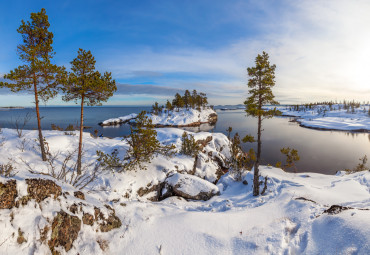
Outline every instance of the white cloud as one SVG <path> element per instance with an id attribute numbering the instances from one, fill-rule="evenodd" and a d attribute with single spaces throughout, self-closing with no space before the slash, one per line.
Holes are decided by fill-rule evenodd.
<path id="1" fill-rule="evenodd" d="M 369 98 L 368 72 L 370 68 L 368 57 L 370 53 L 370 31 L 367 27 L 370 23 L 370 1 L 315 1 L 285 1 L 286 9 L 283 17 L 277 17 L 276 13 L 265 3 L 262 7 L 267 8 L 265 12 L 270 17 L 265 17 L 264 24 L 259 26 L 266 32 L 257 37 L 245 38 L 215 50 L 210 50 L 198 48 L 186 49 L 168 49 L 156 52 L 150 49 L 146 49 L 121 58 L 105 64 L 110 66 L 115 76 L 122 78 L 130 77 L 134 72 L 177 73 L 183 75 L 208 77 L 199 82 L 195 78 L 188 80 L 171 76 L 171 78 L 160 77 L 161 84 L 177 88 L 204 87 L 213 95 L 221 95 L 226 92 L 241 97 L 247 97 L 239 92 L 247 90 L 246 84 L 247 78 L 245 68 L 253 65 L 254 57 L 263 50 L 268 52 L 272 62 L 277 65 L 276 74 L 277 80 L 275 92 L 277 99 L 295 98 L 297 102 L 350 98 L 365 100 Z M 123 59 L 129 59 L 126 63 Z"/>

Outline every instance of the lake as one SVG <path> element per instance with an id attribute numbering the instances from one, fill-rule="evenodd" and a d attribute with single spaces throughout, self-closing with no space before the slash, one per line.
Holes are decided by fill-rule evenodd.
<path id="1" fill-rule="evenodd" d="M 342 170 L 346 168 L 352 168 L 359 163 L 358 159 L 366 154 L 370 156 L 370 133 L 359 133 L 336 131 L 324 131 L 305 128 L 301 127 L 295 122 L 290 122 L 291 118 L 283 117 L 276 117 L 263 121 L 262 148 L 262 164 L 270 164 L 274 165 L 277 161 L 284 161 L 284 157 L 280 152 L 280 148 L 287 147 L 297 149 L 301 159 L 296 165 L 299 172 L 314 172 L 328 174 L 335 174 L 337 170 Z M 130 128 L 128 124 L 117 126 L 102 127 L 97 124 L 107 119 L 126 115 L 132 113 L 138 113 L 142 110 L 150 111 L 151 107 L 114 107 L 106 106 L 104 107 L 86 107 L 84 113 L 84 125 L 90 127 L 84 130 L 92 132 L 96 129 L 98 133 L 108 137 L 120 137 L 129 134 Z M 187 128 L 187 130 L 194 131 L 198 131 L 221 132 L 225 134 L 228 127 L 232 126 L 233 130 L 232 135 L 237 131 L 242 138 L 248 133 L 256 136 L 257 128 L 257 119 L 250 117 L 246 117 L 243 109 L 223 111 L 217 109 L 218 119 L 217 124 L 213 127 L 204 124 L 201 128 Z M 64 128 L 71 124 L 77 125 L 79 121 L 80 107 L 41 107 L 40 112 L 43 117 L 42 122 L 43 129 L 50 129 L 52 123 Z M 25 129 L 33 129 L 37 128 L 35 113 L 33 108 L 0 110 L 0 126 L 4 128 L 13 128 L 16 121 L 23 123 L 24 118 L 28 113 L 31 118 L 25 126 Z M 252 144 L 243 144 L 243 148 L 248 151 L 252 146 L 256 151 L 256 143 Z"/>

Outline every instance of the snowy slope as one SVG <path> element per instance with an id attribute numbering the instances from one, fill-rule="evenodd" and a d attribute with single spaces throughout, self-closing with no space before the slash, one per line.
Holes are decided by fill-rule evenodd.
<path id="1" fill-rule="evenodd" d="M 268 176 L 267 192 L 264 196 L 252 197 L 252 186 L 253 172 L 248 172 L 243 178 L 248 184 L 234 181 L 231 175 L 225 174 L 216 184 L 220 194 L 207 201 L 194 201 L 176 197 L 170 197 L 159 202 L 151 202 L 153 191 L 140 195 L 140 189 L 160 183 L 173 173 L 193 174 L 211 182 L 217 181 L 217 171 L 219 167 L 211 158 L 218 157 L 226 160 L 230 155 L 226 135 L 202 132 L 194 134 L 196 140 L 205 139 L 212 136 L 201 155 L 193 173 L 194 159 L 188 156 L 178 155 L 170 159 L 160 156 L 154 159 L 147 169 L 120 173 L 107 172 L 89 187 L 96 190 L 92 192 L 84 189 L 86 210 L 92 210 L 94 206 L 110 205 L 123 224 L 120 228 L 104 233 L 93 227 L 83 225 L 79 234 L 68 253 L 62 250 L 61 254 L 272 254 L 370 254 L 370 172 L 366 171 L 348 175 L 340 174 L 333 176 L 311 173 L 287 173 L 277 168 L 261 166 L 261 176 Z M 60 209 L 67 211 L 66 206 L 79 201 L 71 196 L 57 200 L 48 198 L 37 205 L 33 200 L 23 207 L 8 209 L 0 209 L 0 254 L 50 254 L 47 244 L 40 240 L 39 230 L 45 227 Z M 4 144 L 0 148 L 0 163 L 7 163 L 10 157 L 18 172 L 16 178 L 19 194 L 26 194 L 27 187 L 24 182 L 25 178 L 46 177 L 41 175 L 35 176 L 27 171 L 24 161 L 28 162 L 35 168 L 45 171 L 48 167 L 41 160 L 36 144 L 37 131 L 24 131 L 24 138 L 17 137 L 15 130 L 3 129 Z M 101 150 L 108 153 L 115 149 L 119 150 L 119 156 L 123 156 L 128 148 L 126 142 L 119 139 L 95 138 L 84 132 L 85 163 L 92 162 L 96 159 L 95 150 Z M 61 156 L 75 149 L 78 144 L 78 135 L 66 135 L 60 131 L 43 131 L 51 153 L 59 152 Z M 173 143 L 179 148 L 183 131 L 175 128 L 157 129 L 159 140 L 164 144 Z M 333 205 L 340 205 L 348 208 L 336 214 L 325 213 Z M 16 243 L 18 227 L 22 230 L 27 241 L 21 244 Z M 65 190 L 71 194 L 76 190 L 68 184 L 57 182 Z M 108 244 L 104 252 L 98 243 L 103 240 Z M 27 140 L 23 153 L 20 148 L 23 138 Z M 0 183 L 5 183 L 8 179 L 0 177 Z"/>

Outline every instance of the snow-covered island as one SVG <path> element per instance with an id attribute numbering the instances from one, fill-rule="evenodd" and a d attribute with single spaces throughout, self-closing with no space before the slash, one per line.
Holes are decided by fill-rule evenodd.
<path id="1" fill-rule="evenodd" d="M 295 117 L 297 122 L 304 127 L 325 130 L 356 131 L 357 132 L 370 132 L 370 107 L 368 104 L 364 105 L 359 105 L 354 106 L 341 104 L 324 105 L 320 104 L 318 105 L 304 105 L 296 106 L 287 105 L 276 106 L 277 109 L 281 111 L 283 116 Z M 266 109 L 276 107 L 274 106 L 267 106 Z"/>
<path id="2" fill-rule="evenodd" d="M 370 254 L 370 171 L 365 171 L 349 174 L 341 172 L 334 176 L 311 173 L 288 173 L 275 167 L 261 166 L 261 181 L 267 175 L 267 189 L 263 196 L 252 196 L 253 171 L 246 171 L 240 180 L 236 180 L 232 170 L 228 172 L 230 156 L 230 143 L 225 135 L 218 133 L 191 133 L 201 147 L 197 158 L 179 153 L 169 157 L 158 154 L 150 163 L 146 163 L 146 170 L 140 169 L 122 172 L 103 170 L 95 180 L 82 189 L 70 185 L 71 173 L 58 180 L 46 174 L 52 172 L 71 171 L 76 158 L 75 152 L 79 137 L 78 132 L 44 131 L 50 160 L 44 163 L 41 159 L 36 139 L 37 131 L 24 131 L 21 136 L 14 129 L 2 129 L 0 136 L 0 211 L 0 254 L 179 254 Z M 98 150 L 108 153 L 114 152 L 122 159 L 129 148 L 127 140 L 94 137 L 85 132 L 84 139 L 83 173 L 94 173 Z M 176 152 L 181 149 L 183 130 L 174 128 L 156 129 L 158 139 L 162 145 L 174 144 Z M 4 178 L 4 171 L 11 166 L 16 176 Z"/>
<path id="3" fill-rule="evenodd" d="M 164 109 L 157 114 L 151 113 L 147 113 L 148 117 L 156 127 L 191 127 L 198 126 L 202 124 L 207 124 L 214 125 L 217 121 L 217 114 L 211 107 L 206 107 L 200 110 L 191 108 L 187 109 L 186 108 L 182 108 L 175 110 L 170 110 Z M 101 122 L 99 125 L 104 126 L 118 125 L 126 123 L 135 123 L 135 119 L 138 115 L 133 113 L 128 115 L 116 118 L 112 118 Z"/>

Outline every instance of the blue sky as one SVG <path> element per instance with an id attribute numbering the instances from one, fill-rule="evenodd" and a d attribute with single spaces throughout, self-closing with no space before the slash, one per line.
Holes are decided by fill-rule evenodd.
<path id="1" fill-rule="evenodd" d="M 91 50 L 97 61 L 97 69 L 101 71 L 111 71 L 118 84 L 118 92 L 106 104 L 119 105 L 150 105 L 155 101 L 163 102 L 175 93 L 186 89 L 206 92 L 212 104 L 241 104 L 248 95 L 246 68 L 253 65 L 254 57 L 264 50 L 268 52 L 272 63 L 277 64 L 275 93 L 277 100 L 283 103 L 298 103 L 322 100 L 349 99 L 370 100 L 369 70 L 370 42 L 370 1 L 323 1 L 315 0 L 297 1 L 291 0 L 271 1 L 208 1 L 204 0 L 192 1 L 112 1 L 22 1 L 0 1 L 0 30 L 1 36 L 0 59 L 0 76 L 21 64 L 16 53 L 16 46 L 20 43 L 21 37 L 16 31 L 22 19 L 29 20 L 30 12 L 38 12 L 42 8 L 46 9 L 54 36 L 53 46 L 56 53 L 53 63 L 70 67 L 69 62 L 76 57 L 78 48 Z M 0 90 L 0 106 L 17 105 L 32 105 L 33 100 L 31 95 L 15 95 L 5 89 Z M 54 105 L 67 104 L 58 98 L 47 103 Z"/>

